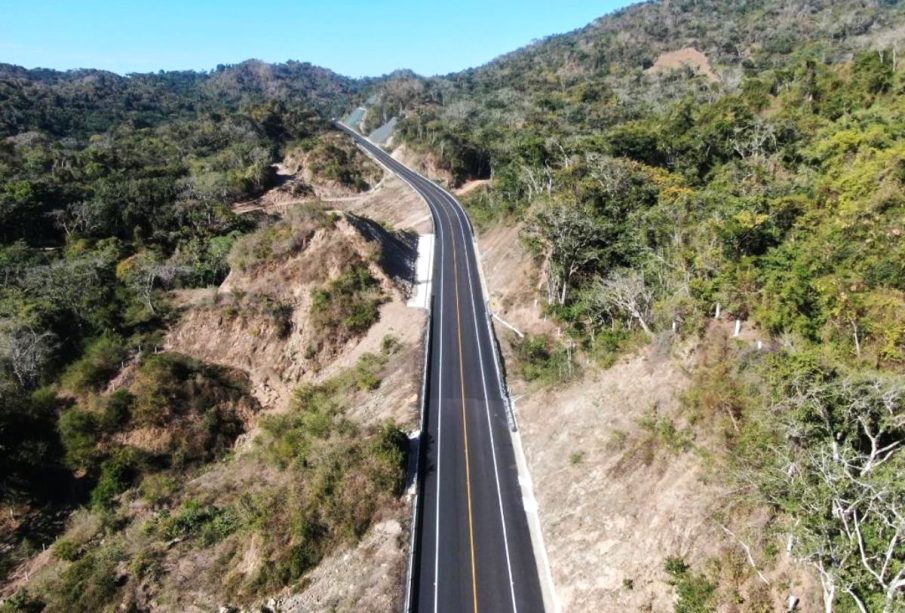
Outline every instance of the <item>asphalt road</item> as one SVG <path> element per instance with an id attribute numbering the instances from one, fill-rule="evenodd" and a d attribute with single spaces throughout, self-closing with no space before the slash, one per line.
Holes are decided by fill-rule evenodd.
<path id="1" fill-rule="evenodd" d="M 428 399 L 422 440 L 420 511 L 415 537 L 415 565 L 412 597 L 413 609 L 422 612 L 527 612 L 543 611 L 542 594 L 519 482 L 494 347 L 490 335 L 470 223 L 461 205 L 446 191 L 402 164 L 352 130 L 341 126 L 357 143 L 424 197 L 434 217 L 435 241 L 430 360 L 428 371 Z"/>

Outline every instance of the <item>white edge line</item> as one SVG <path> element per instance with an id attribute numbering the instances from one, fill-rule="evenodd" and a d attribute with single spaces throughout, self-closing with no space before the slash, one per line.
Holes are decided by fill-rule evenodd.
<path id="1" fill-rule="evenodd" d="M 445 249 L 441 224 L 434 224 L 440 228 L 440 247 L 441 251 L 440 268 L 440 306 L 439 310 L 440 316 L 439 324 L 440 336 L 439 352 L 440 375 L 438 379 L 438 406 L 436 411 L 438 420 L 437 439 L 437 463 L 436 486 L 435 515 L 435 552 L 434 569 L 435 573 L 434 586 L 434 612 L 438 611 L 439 562 L 440 518 L 440 508 L 441 466 L 442 456 L 441 452 L 442 446 L 442 406 L 443 398 L 442 391 L 443 375 L 443 338 L 444 302 L 445 290 L 442 277 L 445 263 Z M 436 219 L 439 223 L 439 213 Z"/>
<path id="2" fill-rule="evenodd" d="M 440 285 L 441 297 L 439 310 L 440 314 L 440 327 L 442 331 L 444 286 L 442 280 L 445 251 L 443 247 L 443 233 L 442 226 L 439 222 L 439 216 L 425 196 L 407 179 L 390 168 L 366 148 L 360 147 L 367 155 L 388 172 L 399 178 L 411 188 L 422 200 L 430 211 L 433 218 L 435 235 L 439 232 L 441 255 Z M 439 537 L 440 487 L 442 410 L 438 406 L 437 477 L 436 515 L 435 552 L 434 612 L 438 611 L 438 599 Z M 418 499 L 416 495 L 413 513 L 413 526 L 409 550 L 408 569 L 407 573 L 410 579 L 414 577 L 415 523 L 417 517 Z M 406 586 L 405 613 L 409 613 L 412 609 L 411 596 L 412 584 L 411 579 Z M 383 150 L 368 138 L 341 122 L 335 122 L 353 132 L 353 141 L 355 135 L 359 136 L 377 149 Z M 442 372 L 443 354 L 443 337 L 441 333 L 440 338 L 440 363 Z M 442 403 L 442 375 L 438 382 L 438 398 Z M 422 385 L 426 387 L 426 378 L 428 370 L 426 363 Z M 425 364 L 429 353 L 425 351 Z M 420 479 L 420 474 L 416 473 L 416 479 Z M 432 325 L 429 318 L 428 329 Z M 421 452 L 419 447 L 419 456 Z"/>
<path id="3" fill-rule="evenodd" d="M 540 553 L 540 558 L 536 559 L 539 575 L 547 580 L 541 581 L 542 595 L 544 599 L 545 609 L 560 613 L 561 607 L 556 592 L 539 518 L 539 507 L 533 511 L 525 509 L 534 551 Z M 519 476 L 525 475 L 526 479 L 519 479 L 523 497 L 535 501 L 533 485 L 521 441 L 520 434 L 515 428 L 510 430 Z M 502 374 L 498 353 L 498 346 L 495 346 L 493 354 L 501 394 L 510 410 L 509 414 L 514 423 L 515 413 L 508 391 L 504 389 Z M 438 185 L 438 189 L 445 194 L 459 214 L 468 219 L 455 197 Z M 475 256 L 485 300 L 489 300 L 489 293 L 479 259 Z M 492 322 L 490 317 L 486 317 L 491 343 L 496 342 Z M 479 253 L 476 236 L 472 228 L 472 236 L 475 254 Z"/>
<path id="4" fill-rule="evenodd" d="M 485 400 L 485 409 L 490 439 L 496 487 L 503 535 L 507 566 L 509 575 L 512 604 L 514 613 L 518 610 L 515 593 L 515 585 L 512 570 L 505 514 L 503 506 L 495 442 L 489 404 L 489 397 L 486 380 L 484 362 L 480 339 L 480 332 L 478 328 L 478 318 L 473 281 L 473 276 L 470 264 L 470 258 L 466 256 L 466 262 L 468 273 L 470 293 L 473 315 L 473 321 L 476 337 L 483 389 Z M 463 242 L 467 247 L 468 242 L 465 236 L 465 228 L 460 219 L 460 231 Z M 491 336 L 488 340 L 492 344 L 493 340 Z M 453 205 L 454 209 L 458 207 Z"/>

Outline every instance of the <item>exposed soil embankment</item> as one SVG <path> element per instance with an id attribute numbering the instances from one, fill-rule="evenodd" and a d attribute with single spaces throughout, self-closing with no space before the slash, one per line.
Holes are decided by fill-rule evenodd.
<path id="1" fill-rule="evenodd" d="M 391 232 L 363 217 L 348 215 L 322 221 L 320 227 L 310 227 L 310 222 L 286 220 L 269 244 L 266 236 L 257 237 L 258 244 L 248 246 L 252 255 L 270 250 L 278 254 L 257 261 L 237 262 L 218 291 L 203 290 L 168 335 L 168 348 L 214 362 L 249 372 L 254 393 L 264 405 L 276 408 L 283 406 L 296 385 L 306 378 L 312 380 L 352 364 L 359 353 L 375 349 L 383 336 L 390 334 L 410 345 L 418 336 L 418 329 L 399 317 L 409 290 L 416 247 L 410 234 Z M 324 337 L 326 330 L 311 317 L 322 307 L 314 303 L 317 291 L 355 266 L 364 267 L 376 284 L 374 290 L 382 296 L 376 323 L 361 337 L 348 338 L 341 334 Z"/>
<path id="2" fill-rule="evenodd" d="M 687 68 L 696 74 L 703 75 L 712 81 L 720 81 L 719 77 L 714 71 L 707 56 L 703 53 L 692 47 L 687 47 L 677 50 L 663 53 L 658 57 L 654 63 L 647 71 L 653 74 L 657 74 Z"/>
<path id="3" fill-rule="evenodd" d="M 392 157 L 396 159 L 426 176 L 438 179 L 448 184 L 452 183 L 452 175 L 446 170 L 442 168 L 436 156 L 431 153 L 416 153 L 410 150 L 407 145 L 401 144 L 393 150 Z"/>
<path id="4" fill-rule="evenodd" d="M 428 234 L 432 232 L 432 222 L 429 210 L 419 195 L 401 180 L 393 175 L 387 175 L 374 189 L 360 196 L 336 201 L 331 200 L 329 205 L 346 212 L 362 215 L 386 225 L 400 230 L 414 232 L 420 234 Z"/>
<path id="5" fill-rule="evenodd" d="M 368 192 L 329 203 L 330 209 L 313 215 L 288 206 L 282 220 L 248 238 L 234 250 L 232 272 L 217 291 L 203 290 L 181 297 L 186 311 L 167 339 L 173 349 L 248 372 L 252 391 L 268 413 L 283 413 L 299 386 L 357 375 L 360 389 L 346 408 L 345 417 L 366 427 L 376 427 L 389 420 L 410 428 L 416 421 L 422 359 L 421 341 L 427 314 L 406 307 L 417 251 L 417 232 L 431 231 L 425 204 L 400 180 L 386 177 Z M 306 575 L 300 587 L 286 589 L 261 603 L 284 611 L 395 610 L 400 603 L 408 542 L 408 507 L 401 501 L 380 511 L 372 527 L 359 539 L 331 552 Z M 215 467 L 196 486 L 220 493 L 240 485 L 240 480 L 258 470 L 243 458 L 255 455 L 257 431 L 244 438 L 243 451 L 234 464 Z M 234 568 L 231 576 L 242 577 L 263 562 L 260 542 L 243 543 L 244 553 L 233 555 L 248 569 Z M 376 316 L 369 326 L 354 328 L 361 313 L 341 306 L 364 297 L 376 306 Z M 274 488 L 280 483 L 280 474 L 271 472 L 252 488 Z M 180 572 L 187 577 L 201 569 L 199 561 L 182 564 Z M 376 371 L 362 364 L 373 364 L 375 355 L 381 356 Z M 350 286 L 358 288 L 357 298 L 346 294 Z"/>
<path id="6" fill-rule="evenodd" d="M 543 533 L 559 602 L 564 611 L 670 611 L 677 595 L 664 566 L 670 556 L 719 578 L 719 589 L 734 589 L 749 606 L 731 610 L 783 610 L 788 593 L 803 595 L 814 588 L 807 575 L 781 555 L 763 570 L 772 587 L 763 586 L 747 559 L 739 539 L 729 537 L 720 526 L 732 515 L 729 490 L 709 460 L 715 444 L 706 435 L 693 439 L 681 399 L 698 359 L 697 340 L 675 345 L 650 346 L 628 355 L 606 369 L 577 354 L 575 378 L 546 388 L 520 379 L 515 347 L 517 336 L 498 324 L 516 405 L 516 413 L 538 504 Z M 544 317 L 540 300 L 539 271 L 517 236 L 520 228 L 495 226 L 478 238 L 493 309 L 522 332 L 559 338 L 558 326 Z M 745 516 L 746 535 L 756 534 L 764 518 Z M 710 334 L 725 334 L 724 326 L 715 326 Z"/>

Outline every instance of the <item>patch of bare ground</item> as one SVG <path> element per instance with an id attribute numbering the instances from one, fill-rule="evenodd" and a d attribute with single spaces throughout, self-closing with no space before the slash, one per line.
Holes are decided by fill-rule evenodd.
<path id="1" fill-rule="evenodd" d="M 478 242 L 483 271 L 490 297 L 490 304 L 493 312 L 517 328 L 520 332 L 538 334 L 555 333 L 557 326 L 545 318 L 538 290 L 542 283 L 539 271 L 521 242 L 520 235 L 523 225 L 519 223 L 509 226 L 494 226 L 479 235 Z"/>
<path id="2" fill-rule="evenodd" d="M 698 543 L 717 536 L 707 523 L 710 507 L 722 492 L 700 484 L 700 467 L 694 456 L 661 457 L 639 431 L 639 420 L 652 409 L 667 419 L 677 414 L 676 393 L 688 382 L 680 370 L 661 360 L 658 364 L 641 355 L 605 371 L 590 373 L 573 384 L 560 389 L 529 394 L 518 403 L 518 417 L 541 512 L 541 519 L 558 595 L 564 610 L 579 610 L 593 602 L 597 610 L 668 610 L 672 601 L 671 590 L 664 583 L 663 562 L 668 555 L 682 555 L 690 563 L 700 563 L 705 555 Z M 624 589 L 624 580 L 633 582 L 633 590 Z M 548 427 L 555 420 L 557 428 Z"/>
<path id="3" fill-rule="evenodd" d="M 452 175 L 446 170 L 441 168 L 436 157 L 432 154 L 424 154 L 413 152 L 406 144 L 401 144 L 392 151 L 392 157 L 430 178 L 434 179 L 438 179 L 448 185 L 452 184 Z"/>
<path id="4" fill-rule="evenodd" d="M 477 179 L 475 180 L 467 181 L 455 190 L 454 189 L 455 196 L 465 196 L 490 184 L 490 179 Z"/>
<path id="5" fill-rule="evenodd" d="M 27 503 L 7 502 L 0 506 L 0 560 L 3 572 L 9 572 L 4 578 L 4 582 L 0 587 L 0 599 L 13 594 L 28 583 L 29 578 L 40 572 L 50 564 L 53 559 L 46 547 L 65 524 L 68 513 L 68 508 L 56 513 L 45 514 L 33 508 Z M 24 547 L 19 544 L 17 536 L 22 530 L 28 530 L 30 534 L 29 542 L 25 546 L 29 551 L 20 551 Z"/>
<path id="6" fill-rule="evenodd" d="M 250 200 L 234 203 L 232 207 L 233 212 L 238 215 L 244 215 L 258 211 L 270 214 L 283 215 L 293 205 L 317 200 L 317 191 L 313 186 L 306 183 L 299 175 L 298 168 L 287 166 L 284 162 L 273 165 L 276 179 L 276 186 L 268 190 L 259 196 Z"/>
<path id="7" fill-rule="evenodd" d="M 190 306 L 168 334 L 166 345 L 168 349 L 249 372 L 253 391 L 263 406 L 284 407 L 294 388 L 303 381 L 315 381 L 352 365 L 363 352 L 377 350 L 384 335 L 395 335 L 406 348 L 417 344 L 424 319 L 423 313 L 403 310 L 409 289 L 405 271 L 410 264 L 402 255 L 400 261 L 386 263 L 381 256 L 393 249 L 404 250 L 412 246 L 394 245 L 391 234 L 363 218 L 343 217 L 328 227 L 317 230 L 302 251 L 287 258 L 264 263 L 243 271 L 234 268 L 215 294 L 203 294 L 200 299 L 188 302 Z M 342 274 L 353 262 L 364 262 L 388 299 L 380 308 L 379 318 L 364 337 L 335 345 L 328 339 L 320 339 L 320 331 L 311 323 L 312 292 L 326 281 Z"/>
<path id="8" fill-rule="evenodd" d="M 307 586 L 303 592 L 275 600 L 275 608 L 286 613 L 300 613 L 328 611 L 395 611 L 401 608 L 402 590 L 386 589 L 390 586 L 402 586 L 404 582 L 409 531 L 404 528 L 398 519 L 390 518 L 375 525 L 356 546 L 337 551 L 319 564 L 317 568 L 306 578 Z"/>
<path id="9" fill-rule="evenodd" d="M 539 508 L 541 524 L 558 599 L 563 611 L 670 611 L 676 596 L 664 567 L 667 557 L 679 556 L 697 572 L 705 572 L 717 582 L 722 602 L 738 602 L 720 611 L 784 610 L 790 592 L 802 598 L 799 610 L 814 611 L 819 600 L 812 577 L 780 552 L 768 561 L 765 555 L 767 516 L 755 508 L 739 509 L 732 499 L 731 485 L 715 469 L 720 442 L 705 431 L 692 436 L 682 398 L 700 356 L 696 340 L 670 348 L 654 345 L 628 355 L 606 370 L 579 356 L 582 372 L 576 379 L 545 389 L 510 376 L 519 426 Z M 544 319 L 538 297 L 541 293 L 538 269 L 518 239 L 519 227 L 493 227 L 479 237 L 482 262 L 494 311 L 524 332 L 557 335 L 556 325 Z M 516 336 L 497 324 L 510 373 L 516 370 L 512 348 Z M 751 547 L 755 563 L 771 585 L 763 584 L 745 553 L 744 546 Z M 722 322 L 711 330 L 711 334 L 731 334 L 732 322 Z M 756 332 L 743 330 L 743 336 L 731 342 L 755 343 Z"/>
<path id="10" fill-rule="evenodd" d="M 659 56 L 651 67 L 646 71 L 652 74 L 657 74 L 687 67 L 692 70 L 695 74 L 703 75 L 712 81 L 716 82 L 720 80 L 719 76 L 715 73 L 706 55 L 691 46 L 677 50 L 663 53 Z"/>
<path id="11" fill-rule="evenodd" d="M 340 201 L 330 200 L 329 204 L 339 210 L 364 216 L 400 230 L 409 230 L 421 234 L 432 233 L 432 223 L 429 209 L 422 199 L 400 179 L 394 175 L 387 175 L 374 189 L 355 198 L 344 199 Z"/>

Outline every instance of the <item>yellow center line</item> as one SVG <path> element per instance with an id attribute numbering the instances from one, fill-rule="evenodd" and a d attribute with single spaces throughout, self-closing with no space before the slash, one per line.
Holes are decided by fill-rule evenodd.
<path id="1" fill-rule="evenodd" d="M 455 292 L 457 319 L 457 325 L 460 371 L 460 377 L 462 404 L 462 413 L 464 437 L 464 443 L 468 512 L 470 545 L 471 555 L 471 567 L 473 594 L 473 610 L 477 613 L 478 609 L 478 603 L 476 577 L 476 560 L 474 534 L 472 507 L 468 437 L 464 375 L 464 360 L 461 328 L 461 317 L 459 295 L 457 255 L 456 242 L 452 239 L 453 249 Z M 447 222 L 452 236 L 451 222 L 447 216 Z"/>

